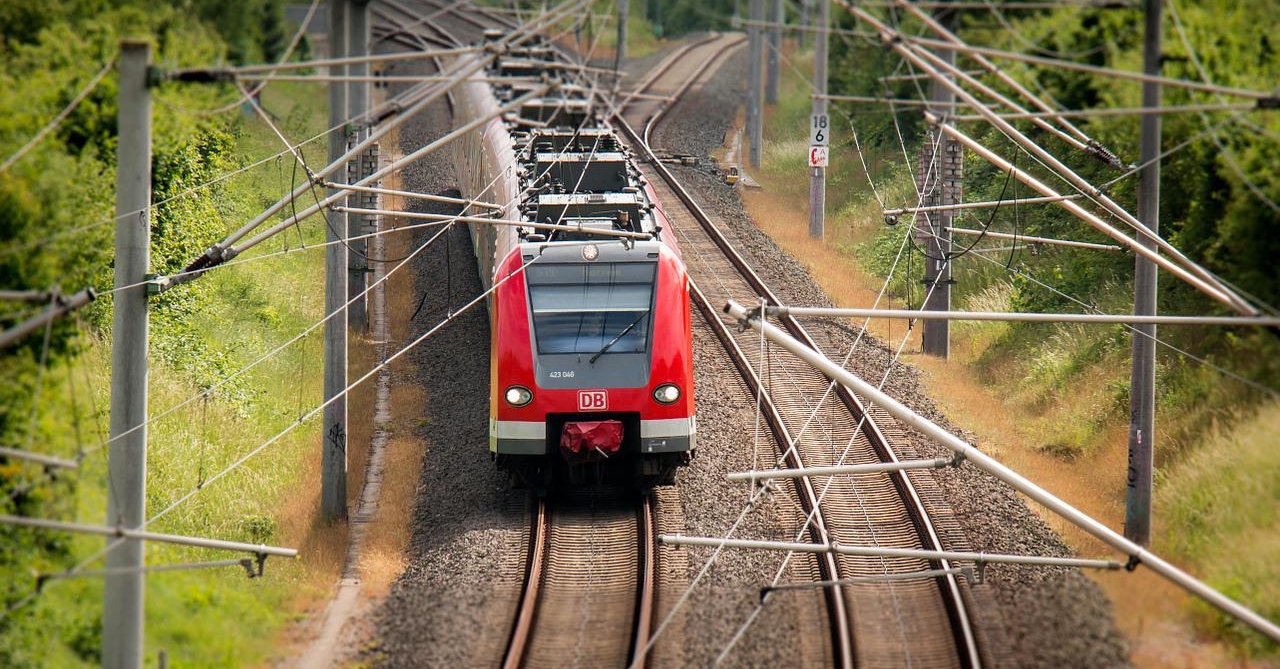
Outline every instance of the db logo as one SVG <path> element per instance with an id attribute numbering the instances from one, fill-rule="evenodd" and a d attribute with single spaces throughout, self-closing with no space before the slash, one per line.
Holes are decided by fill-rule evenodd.
<path id="1" fill-rule="evenodd" d="M 607 410 L 607 392 L 604 390 L 584 390 L 578 392 L 578 411 L 603 411 Z"/>

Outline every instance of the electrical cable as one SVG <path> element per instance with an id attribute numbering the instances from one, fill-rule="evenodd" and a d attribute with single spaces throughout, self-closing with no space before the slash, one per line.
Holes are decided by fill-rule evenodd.
<path id="1" fill-rule="evenodd" d="M 191 109 L 171 103 L 160 98 L 156 98 L 160 104 L 175 111 L 199 117 L 209 117 L 223 114 L 237 108 L 247 100 L 254 100 L 266 86 L 272 82 L 272 75 L 276 75 L 276 70 L 269 70 L 267 77 L 258 82 L 252 91 L 248 92 L 241 88 L 242 97 L 219 108 L 208 110 Z M 287 62 L 309 27 L 321 0 L 312 0 L 303 19 L 276 65 L 282 65 Z"/>
<path id="2" fill-rule="evenodd" d="M 912 249 L 929 259 L 937 261 L 952 260 L 965 256 L 977 246 L 985 237 L 986 233 L 992 224 L 999 209 L 998 207 L 992 207 L 986 221 L 982 225 L 980 234 L 976 236 L 973 242 L 959 252 L 948 251 L 940 257 L 931 255 L 928 250 L 918 247 L 912 239 Z M 1013 172 L 1007 170 L 1000 195 L 995 202 L 1001 203 L 1005 201 L 1005 194 L 1010 183 Z M 930 223 L 928 227 L 934 229 L 930 234 L 940 240 L 946 240 L 944 236 L 938 233 L 938 226 L 934 226 Z M 926 216 L 926 222 L 930 221 L 931 217 Z"/>
<path id="3" fill-rule="evenodd" d="M 1276 213 L 1280 215 L 1280 205 L 1265 193 L 1237 162 L 1232 153 L 1215 130 L 1210 135 L 1220 155 L 1236 175 L 1256 197 Z M 1214 83 L 1190 41 L 1179 15 L 1176 0 L 1168 0 L 1170 15 L 1184 47 L 1201 80 L 1208 84 Z M 1204 126 L 1209 127 L 1209 118 L 1203 111 L 1199 115 Z M 1219 93 L 1214 96 L 1222 103 L 1223 94 Z"/>
<path id="4" fill-rule="evenodd" d="M 702 578 L 710 569 L 720 554 L 720 548 L 717 549 L 703 566 L 698 575 L 685 590 L 651 636 L 646 651 L 651 648 L 658 637 L 666 628 L 677 612 L 687 600 L 695 586 L 700 582 Z M 821 407 L 834 391 L 835 384 L 832 382 L 822 397 L 817 402 L 791 444 L 787 445 L 787 451 L 795 448 L 802 436 L 816 418 L 818 412 Z M 907 245 L 905 237 L 903 241 L 899 246 L 898 253 L 890 269 L 889 274 L 882 286 L 874 304 L 878 305 L 880 301 L 888 292 L 895 270 L 902 258 Z M 753 508 L 758 496 L 749 497 L 748 502 L 738 519 L 729 529 L 725 537 L 726 539 L 731 537 L 748 512 Z M 847 366 L 868 328 L 871 319 L 864 319 L 861 332 L 851 347 L 842 364 Z M 764 495 L 768 488 L 760 488 L 760 495 Z M 909 328 L 907 334 L 904 338 L 904 343 L 910 335 Z M 911 254 L 906 254 L 909 264 Z M 788 59 L 788 65 L 795 69 Z M 637 654 L 642 657 L 645 653 Z M 865 164 L 865 158 L 862 158 Z"/>

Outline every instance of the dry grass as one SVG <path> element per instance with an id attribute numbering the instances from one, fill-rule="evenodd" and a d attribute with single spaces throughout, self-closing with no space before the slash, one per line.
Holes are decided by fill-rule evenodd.
<path id="1" fill-rule="evenodd" d="M 415 410 L 423 405 L 420 389 L 409 385 L 393 387 L 392 396 L 393 416 L 392 435 L 386 446 L 384 475 L 378 512 L 366 531 L 364 549 L 360 558 L 359 567 L 365 596 L 384 597 L 392 583 L 405 567 L 405 552 L 411 533 L 410 520 L 413 514 L 421 465 L 425 450 L 421 441 L 412 434 L 416 419 Z"/>
<path id="2" fill-rule="evenodd" d="M 865 308 L 873 305 L 883 282 L 867 273 L 855 264 L 851 253 L 842 249 L 842 240 L 846 249 L 852 237 L 851 227 L 834 220 L 827 221 L 828 240 L 815 240 L 809 236 L 807 198 L 802 202 L 775 193 L 771 184 L 762 181 L 763 189 L 739 191 L 754 222 L 789 254 L 798 259 L 838 307 Z M 876 319 L 871 322 L 870 332 L 883 340 L 898 343 L 907 331 L 906 321 L 901 319 Z M 918 335 L 913 333 L 908 348 L 918 348 Z M 881 307 L 889 307 L 888 302 L 882 302 Z"/>
<path id="3" fill-rule="evenodd" d="M 284 545 L 304 547 L 299 557 L 304 567 L 304 583 L 311 587 L 297 593 L 298 610 L 311 609 L 322 597 L 327 596 L 330 587 L 341 572 L 345 555 L 348 533 L 347 524 L 330 522 L 323 519 L 320 512 L 321 474 L 321 443 L 318 436 L 314 441 L 312 452 L 302 463 L 303 471 L 296 489 L 281 498 L 280 524 Z"/>
<path id="4" fill-rule="evenodd" d="M 423 400 L 419 387 L 409 383 L 397 383 L 395 379 L 414 379 L 413 367 L 405 358 L 392 364 L 391 409 L 391 423 L 382 427 L 390 432 L 384 451 L 384 466 L 378 510 L 373 521 L 366 529 L 363 548 L 358 565 L 363 587 L 362 596 L 372 598 L 384 597 L 392 583 L 405 567 L 405 552 L 409 541 L 420 468 L 426 448 L 413 434 Z M 389 337 L 392 347 L 407 341 L 410 333 L 407 318 L 416 305 L 412 274 L 403 269 L 389 279 L 385 288 L 386 306 L 389 316 Z M 386 236 L 386 256 L 394 258 L 404 257 L 411 251 L 408 235 L 395 234 Z M 396 209 L 402 204 L 391 200 L 387 208 Z M 399 183 L 392 183 L 388 188 L 399 188 Z M 368 416 L 374 415 L 371 407 Z"/>
<path id="5" fill-rule="evenodd" d="M 1085 457 L 1064 460 L 1044 450 L 1044 400 L 1011 401 L 1000 388 L 1017 387 L 1018 381 L 1009 377 L 1014 368 L 989 367 L 981 378 L 977 369 L 963 363 L 975 361 L 1000 334 L 1001 325 L 953 328 L 953 350 L 959 354 L 950 361 L 909 353 L 904 360 L 923 371 L 924 388 L 954 423 L 978 436 L 976 445 L 1082 511 L 1115 529 L 1123 526 L 1128 430 L 1123 426 L 1101 426 L 1089 436 L 1094 446 Z M 770 169 L 768 151 L 765 167 L 751 173 L 765 189 L 740 192 L 752 220 L 790 254 L 798 259 L 838 306 L 869 307 L 884 281 L 861 269 L 851 250 L 868 239 L 881 224 L 872 208 L 850 206 L 826 220 L 827 238 L 821 242 L 808 237 L 807 171 L 800 169 Z M 1252 667 L 1265 665 L 1237 658 L 1225 645 L 1197 637 L 1187 595 L 1148 570 L 1091 574 L 1112 600 L 1118 628 L 1131 640 L 1131 659 L 1137 667 Z M 1072 393 L 1058 393 L 1049 403 L 1070 402 L 1082 421 L 1095 412 L 1090 408 L 1109 397 L 1106 374 L 1087 374 L 1071 379 Z M 1035 509 L 1080 555 L 1115 556 L 1103 543 L 1041 508 Z M 905 332 L 905 322 L 877 320 L 870 331 L 896 347 Z M 986 303 L 1008 303 L 1007 288 L 976 297 Z M 919 337 L 913 332 L 905 351 L 919 351 Z"/>

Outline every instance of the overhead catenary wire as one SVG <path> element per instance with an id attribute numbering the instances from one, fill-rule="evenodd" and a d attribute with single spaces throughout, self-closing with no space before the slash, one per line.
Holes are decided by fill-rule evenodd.
<path id="1" fill-rule="evenodd" d="M 257 96 L 271 81 L 272 69 L 253 90 L 244 94 L 241 98 L 215 109 L 209 110 L 200 110 L 185 108 L 163 100 L 158 101 L 163 105 L 178 111 L 199 116 L 216 116 L 237 108 L 246 100 Z M 320 4 L 320 0 L 312 0 L 301 22 L 284 51 L 278 59 L 277 63 L 287 62 L 305 34 L 311 23 Z"/>
<path id="2" fill-rule="evenodd" d="M 1265 385 L 1219 365 L 1206 358 L 1179 347 L 1157 336 L 1155 340 L 1157 344 L 1177 355 L 1195 362 L 1208 368 L 1245 386 L 1274 398 L 1280 398 L 1280 390 Z M 1090 312 L 1098 314 L 1103 313 L 1097 306 L 1067 293 L 1027 272 L 1024 268 L 1014 267 L 982 255 L 970 255 L 1004 269 L 1012 275 L 1019 277 Z M 1122 324 L 1125 329 L 1136 332 L 1130 325 Z"/>
<path id="3" fill-rule="evenodd" d="M 386 123 L 381 123 L 370 133 L 369 137 L 350 149 L 337 160 L 316 171 L 315 178 L 322 178 L 345 167 L 346 163 L 393 130 L 436 101 L 468 76 L 484 68 L 489 62 L 485 59 L 480 59 L 468 65 L 460 66 L 450 73 L 458 79 L 447 86 L 426 87 L 406 93 L 408 103 L 402 110 Z M 223 257 L 225 250 L 250 233 L 309 190 L 313 184 L 305 181 L 298 186 L 288 195 L 278 200 L 258 215 L 211 247 L 203 256 L 188 264 L 187 271 L 194 270 L 210 264 L 217 264 L 228 259 Z M 296 215 L 292 220 L 301 220 Z"/>
<path id="4" fill-rule="evenodd" d="M 232 79 L 242 74 L 255 74 L 286 70 L 306 69 L 388 61 L 406 61 L 422 59 L 430 59 L 468 54 L 484 50 L 484 47 L 474 46 L 413 52 L 397 52 L 354 57 L 323 59 L 221 68 L 188 68 L 176 70 L 167 74 L 168 79 L 180 81 L 198 81 L 222 78 Z"/>
<path id="5" fill-rule="evenodd" d="M 161 418 L 202 397 L 206 397 L 209 393 L 282 350 L 291 344 L 303 338 L 310 332 L 324 324 L 327 319 L 334 315 L 331 314 L 289 341 L 225 378 L 203 392 L 176 405 L 147 421 L 148 425 Z M 256 256 L 252 258 L 243 258 L 227 262 L 215 267 L 225 267 L 299 251 L 311 250 L 326 247 L 332 243 L 322 243 L 299 249 L 291 249 L 262 256 Z M 379 235 L 409 230 L 427 226 L 402 226 L 390 230 L 377 232 L 357 237 L 352 239 L 368 238 Z M 207 267 L 202 269 L 177 274 L 167 279 L 180 278 L 187 274 L 202 274 L 215 268 Z M 458 217 L 449 217 L 427 225 L 433 226 L 456 221 Z M 128 286 L 124 286 L 113 290 L 125 290 L 137 288 L 145 284 L 136 284 Z M 486 204 L 470 200 L 458 200 L 458 203 L 467 204 Z M 108 440 L 94 447 L 93 451 L 104 447 L 113 441 Z M 395 272 L 401 265 L 386 273 L 384 280 Z M 480 192 L 487 192 L 493 187 L 493 181 Z M 400 216 L 403 212 L 389 212 L 390 215 Z M 372 284 L 366 292 L 373 289 Z M 375 286 L 381 282 L 375 282 Z M 115 437 L 119 438 L 124 434 Z"/>
<path id="6" fill-rule="evenodd" d="M 146 422 L 111 438 L 103 440 L 85 451 L 90 453 L 103 449 L 115 441 L 134 431 L 150 425 L 202 398 L 206 398 L 215 391 L 275 356 L 287 348 L 310 335 L 339 313 L 335 311 L 326 315 L 286 341 L 215 382 L 200 392 L 148 418 Z M 305 247 L 288 249 L 258 256 L 239 258 L 217 266 L 196 271 L 202 273 L 298 252 L 315 251 L 341 242 L 336 241 L 312 244 Z M 430 246 L 443 233 L 437 233 L 405 258 L 399 260 L 396 265 L 372 283 L 360 294 L 351 298 L 345 306 L 357 299 L 362 299 L 370 292 L 387 281 L 400 270 L 419 252 Z M 455 221 L 456 216 L 419 225 L 399 226 L 362 235 L 351 239 L 364 239 L 425 228 L 443 226 Z M 495 184 L 492 180 L 480 193 L 488 192 Z M 124 286 L 121 290 L 135 288 L 143 284 Z M 395 217 L 405 212 L 396 212 Z"/>
<path id="7" fill-rule="evenodd" d="M 1081 118 L 1119 116 L 1165 115 L 1185 113 L 1198 113 L 1212 111 L 1252 111 L 1260 108 L 1254 103 L 1218 103 L 1214 104 L 1195 104 L 1148 107 L 1117 107 L 1075 110 L 1057 110 L 1050 112 L 997 112 L 996 115 L 1006 120 L 1041 118 Z M 961 114 L 954 117 L 955 121 L 975 121 L 986 119 L 981 115 Z"/>
<path id="8" fill-rule="evenodd" d="M 927 71 L 935 74 L 937 80 L 975 107 L 995 126 L 1095 202 L 1118 217 L 1145 238 L 1154 242 L 1166 255 L 1155 261 L 1164 268 L 1178 267 L 1174 273 L 1181 278 L 1190 275 L 1197 280 L 1191 284 L 1245 315 L 1255 315 L 1259 310 L 1221 284 L 1217 277 L 1185 256 L 1181 251 L 1150 231 L 1132 215 L 1006 121 L 997 117 L 967 91 L 937 69 L 941 67 L 955 74 L 957 70 L 927 51 L 913 47 L 903 40 L 904 36 L 888 27 L 860 8 L 843 0 L 836 0 L 861 19 L 878 27 L 882 32 L 882 37 L 890 47 Z M 943 123 L 939 127 L 957 139 L 957 131 L 951 124 Z M 1062 204 L 1069 209 L 1081 209 L 1069 200 Z M 941 48 L 959 48 L 949 42 L 940 42 Z M 1040 191 L 1046 195 L 1057 195 L 1057 191 Z M 1169 256 L 1177 261 L 1177 266 L 1168 261 Z M 973 149 L 974 142 L 965 143 Z"/>
<path id="9" fill-rule="evenodd" d="M 974 54 L 1041 65 L 1142 82 L 1152 82 L 1167 86 L 1220 94 L 1227 96 L 1265 101 L 1280 100 L 1275 92 L 1262 91 L 1216 85 L 1176 78 L 1148 75 L 1136 72 L 1083 64 L 1072 61 L 1040 57 L 1014 52 L 926 38 L 913 38 L 906 38 L 917 46 L 934 48 L 953 49 L 968 54 Z"/>
<path id="10" fill-rule="evenodd" d="M 405 94 L 405 101 L 380 105 L 379 109 L 400 107 L 399 111 L 387 122 L 378 124 L 375 130 L 365 139 L 350 149 L 337 160 L 316 172 L 316 177 L 323 177 L 345 166 L 346 162 L 366 149 L 382 137 L 448 92 L 471 75 L 486 67 L 495 55 L 491 54 L 488 58 L 480 58 L 460 65 L 449 73 L 454 78 L 449 85 L 412 89 Z M 187 267 L 188 272 L 225 261 L 230 247 L 303 194 L 311 187 L 311 183 L 304 183 L 295 188 L 292 194 L 279 200 L 253 219 L 207 250 L 204 255 L 191 262 Z M 556 9 L 545 14 L 543 21 L 550 21 L 572 11 L 585 0 L 569 0 Z M 541 23 L 529 25 L 509 38 L 512 45 L 528 40 Z M 297 222 L 298 216 L 285 222 L 286 227 Z M 330 130 L 335 131 L 346 125 L 345 123 Z"/>
<path id="11" fill-rule="evenodd" d="M 938 311 L 887 309 L 837 308 L 778 305 L 766 307 L 764 313 L 771 316 L 819 317 L 898 318 L 981 321 L 1008 321 L 1052 323 L 1136 324 L 1182 325 L 1208 325 L 1262 327 L 1280 327 L 1280 317 L 1266 316 L 1249 317 L 1233 316 L 1190 316 L 1114 314 L 1092 314 L 964 311 L 958 310 Z"/>
<path id="12" fill-rule="evenodd" d="M 347 120 L 341 125 L 335 126 L 316 134 L 309 138 L 269 156 L 187 188 L 179 193 L 151 203 L 154 209 L 187 197 L 258 167 L 302 147 L 327 137 L 330 133 L 339 131 L 346 125 Z M 42 238 L 21 244 L 0 248 L 0 258 L 23 252 L 46 245 L 60 238 L 90 231 L 104 225 L 112 224 L 129 217 L 138 215 L 141 211 L 132 211 L 110 218 L 106 218 L 78 227 L 54 233 Z M 378 105 L 373 113 L 378 114 L 383 111 L 404 105 L 401 96 Z M 298 190 L 299 196 L 308 186 L 304 183 Z M 406 96 L 415 91 L 406 92 Z M 287 205 L 287 199 L 282 206 Z"/>
<path id="13" fill-rule="evenodd" d="M 1053 133 L 1077 148 L 1114 166 L 1119 166 L 1113 153 L 1102 147 L 1076 126 L 1059 116 L 1053 119 L 1057 125 L 1065 129 L 1072 137 L 1069 137 L 1052 124 L 1038 119 L 1033 119 L 1034 124 Z M 1043 112 L 1052 112 L 1056 110 L 1020 83 L 983 56 L 969 54 L 975 61 L 999 80 Z M 953 31 L 915 5 L 897 0 L 899 6 L 914 15 L 931 30 L 941 36 L 945 41 L 961 45 L 965 44 Z M 1026 112 L 1024 108 L 991 89 L 983 87 L 985 93 L 994 97 L 1019 112 Z M 970 83 L 977 81 L 970 75 L 947 62 L 943 65 Z"/>
<path id="14" fill-rule="evenodd" d="M 33 592 L 17 602 L 4 611 L 4 614 L 0 614 L 0 620 L 2 620 L 15 610 L 16 610 L 27 604 L 27 602 L 34 600 L 38 592 Z M 118 545 L 124 540 L 116 540 L 112 545 L 106 546 L 104 550 L 100 551 L 100 553 L 93 555 L 89 558 L 78 564 L 76 568 L 71 569 L 64 574 L 69 574 L 78 571 L 85 565 L 91 562 L 97 558 L 97 556 L 100 556 L 110 550 L 116 545 Z M 167 513 L 175 507 L 175 505 L 182 503 L 182 499 L 180 499 L 168 508 L 165 509 L 161 514 Z M 474 305 L 478 301 L 484 297 L 482 294 L 481 297 L 476 299 L 476 301 L 472 302 L 465 307 L 464 306 L 462 312 Z M 188 499 L 192 495 L 201 490 L 202 490 L 202 485 L 201 487 L 197 487 L 197 489 L 186 496 L 185 495 L 183 499 Z M 461 311 L 456 313 L 448 319 L 444 321 L 444 324 L 439 325 L 442 326 L 453 319 L 454 316 L 457 316 L 457 313 L 461 313 Z M 397 357 L 404 353 L 404 351 L 413 346 L 411 344 L 411 347 L 407 347 L 403 349 L 398 353 L 392 359 Z M 210 480 L 205 481 L 203 485 L 214 480 L 220 476 L 221 476 L 221 472 L 220 475 L 216 475 L 214 478 L 210 478 Z M 414 344 L 421 342 L 422 339 L 424 339 L 432 333 L 428 333 L 423 336 Z M 383 365 L 379 366 L 379 368 L 386 365 L 391 361 L 388 358 L 387 361 L 384 361 Z M 356 384 L 367 379 L 367 375 L 360 380 L 357 380 Z M 304 418 L 300 418 L 300 422 L 294 423 L 294 426 L 300 425 Z M 322 407 L 315 409 L 315 411 L 319 411 L 324 408 Z M 353 387 L 354 383 L 352 386 L 348 386 L 348 390 Z M 246 456 L 250 458 L 252 454 Z M 238 461 L 243 463 L 243 459 Z M 152 522 L 149 518 L 147 522 Z M 233 468 L 238 466 L 237 463 Z M 378 371 L 375 367 L 374 371 Z M 343 391 L 343 394 L 347 392 Z M 438 329 L 439 326 L 435 328 Z M 332 399 L 337 399 L 336 397 Z M 369 373 L 372 374 L 372 371 Z M 329 401 L 332 402 L 332 400 Z M 311 413 L 314 414 L 314 412 Z M 522 271 L 522 266 L 521 269 Z"/>
<path id="15" fill-rule="evenodd" d="M 752 317 L 746 309 L 734 302 L 725 306 L 730 316 L 753 328 L 764 328 L 769 338 L 834 378 L 847 387 L 867 397 L 877 406 L 946 447 L 970 463 L 1009 485 L 1114 549 L 1130 557 L 1132 565 L 1144 565 L 1163 578 L 1246 624 L 1272 640 L 1280 641 L 1280 627 L 1253 611 L 1189 575 L 1142 546 L 1131 541 L 1012 470 L 999 461 L 920 415 L 868 383 L 795 341 L 772 325 Z"/>
<path id="16" fill-rule="evenodd" d="M 668 615 L 662 622 L 653 636 L 650 641 L 649 647 L 652 647 L 653 642 L 666 626 L 686 599 L 689 593 L 697 582 L 710 568 L 719 554 L 720 548 L 717 548 L 711 558 L 704 566 L 698 577 L 682 595 Z M 829 397 L 834 388 L 834 384 L 829 384 L 826 392 L 820 400 L 818 401 L 809 417 L 799 432 L 794 439 L 798 440 L 813 422 L 818 410 L 827 397 Z M 877 305 L 887 291 L 893 276 L 893 269 L 896 268 L 906 246 L 907 238 L 904 236 L 903 242 L 900 244 L 898 254 L 895 259 L 889 275 L 876 299 Z M 849 360 L 857 349 L 858 344 L 862 339 L 862 335 L 865 334 L 869 321 L 864 321 L 863 328 L 848 353 L 845 360 L 845 365 Z M 757 607 L 748 620 L 730 642 L 730 648 L 744 632 L 751 622 L 759 612 L 761 608 Z M 753 490 L 753 494 L 743 512 L 739 517 L 739 523 L 745 514 L 753 505 L 756 498 Z M 728 651 L 728 646 L 722 652 L 716 662 L 724 659 L 725 655 Z M 736 522 L 730 529 L 728 536 L 732 536 L 738 525 Z M 900 354 L 902 349 L 909 337 L 909 331 L 908 336 L 904 338 L 902 344 L 899 348 L 898 353 Z M 797 442 L 793 441 L 788 447 L 787 451 L 795 447 Z M 904 154 L 909 163 L 911 158 L 905 152 L 905 145 L 903 145 Z M 922 200 L 924 195 L 917 187 L 917 193 Z M 794 71 L 794 67 L 787 58 L 787 63 Z M 873 192 L 875 192 L 874 182 L 871 183 Z M 928 168 L 932 170 L 936 162 Z M 800 72 L 799 76 L 803 79 L 804 75 Z M 811 515 L 808 522 L 813 520 Z M 902 135 L 899 131 L 900 141 Z M 886 381 L 888 377 L 886 371 Z M 855 142 L 856 140 L 856 131 L 855 133 Z M 858 427 L 861 428 L 861 422 Z"/>
<path id="17" fill-rule="evenodd" d="M 983 6 L 988 9 L 1008 34 L 1029 49 L 1038 52 L 1044 56 L 1063 59 L 1083 58 L 1102 52 L 1107 46 L 1105 42 L 1088 48 L 1066 51 L 1049 48 L 1026 37 L 1006 16 L 998 4 L 989 0 L 983 0 Z M 1076 5 L 1077 12 L 1088 7 L 1084 5 Z"/>
<path id="18" fill-rule="evenodd" d="M 142 527 L 146 527 L 167 515 L 184 503 L 240 467 L 333 403 L 345 397 L 352 391 L 429 338 L 477 305 L 482 303 L 499 287 L 516 276 L 520 276 L 526 268 L 542 257 L 538 255 L 522 264 L 517 270 L 497 281 L 489 288 L 455 311 L 451 312 L 441 321 L 394 353 L 372 366 L 370 370 L 331 397 L 320 403 L 265 441 L 256 446 L 222 470 L 206 479 L 202 485 L 193 488 L 147 519 Z"/>
<path id="19" fill-rule="evenodd" d="M 768 598 L 763 596 L 731 639 L 722 649 L 712 666 L 717 666 L 727 657 L 729 652 L 743 636 L 763 610 Z M 807 528 L 814 522 L 821 504 L 835 482 L 835 477 L 827 479 L 812 511 L 805 516 L 805 520 L 796 536 L 796 542 L 807 532 Z M 909 328 L 900 341 L 878 384 L 874 387 L 881 390 L 888 381 L 894 367 L 912 336 Z M 852 433 L 853 435 L 835 461 L 837 465 L 843 465 L 870 417 L 869 411 L 861 417 Z M 822 404 L 833 392 L 837 385 L 836 377 L 832 377 L 822 397 L 815 405 L 806 426 L 813 420 Z M 773 579 L 771 585 L 778 585 L 794 553 L 786 553 L 780 566 Z M 855 347 L 851 347 L 850 351 L 839 365 L 841 369 L 847 368 Z M 798 435 L 789 446 L 788 450 L 796 448 L 799 442 Z M 867 526 L 874 540 L 875 534 L 875 525 Z M 949 258 L 939 260 L 944 265 L 948 265 L 953 261 Z M 929 293 L 936 289 L 935 284 L 929 287 Z M 928 300 L 927 294 L 923 303 Z M 868 325 L 864 322 L 864 330 Z M 907 643 L 905 637 L 902 642 Z"/>
<path id="20" fill-rule="evenodd" d="M 1163 255 L 1151 250 L 1127 236 L 1096 215 L 1072 201 L 1063 199 L 1057 203 L 1088 224 L 1124 245 L 1136 254 L 1142 255 L 1212 298 L 1229 306 L 1243 315 L 1252 316 L 1259 314 L 1259 310 L 1250 306 L 1246 309 L 1239 306 L 1239 298 L 1231 299 L 1231 292 L 1210 283 L 1170 260 L 1168 255 Z M 1061 195 L 1057 191 L 997 155 L 950 124 L 938 123 L 939 127 L 947 134 L 954 138 L 1002 171 L 1012 175 L 1023 183 L 1049 197 L 1055 197 Z"/>
<path id="21" fill-rule="evenodd" d="M 1212 141 L 1218 149 L 1221 156 L 1232 170 L 1244 183 L 1251 193 L 1270 208 L 1275 213 L 1280 214 L 1280 205 L 1263 191 L 1238 163 L 1234 156 L 1215 131 L 1210 134 Z M 1169 0 L 1170 15 L 1190 60 L 1202 80 L 1207 83 L 1212 83 L 1212 79 L 1201 61 L 1188 36 L 1180 18 L 1175 0 Z M 1203 125 L 1207 128 L 1210 124 L 1207 116 L 1201 111 L 1200 116 Z M 1222 101 L 1223 95 L 1217 93 L 1216 98 Z"/>

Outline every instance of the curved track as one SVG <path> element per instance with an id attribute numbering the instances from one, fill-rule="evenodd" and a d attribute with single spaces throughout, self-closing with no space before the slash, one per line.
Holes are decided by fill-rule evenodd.
<path id="1" fill-rule="evenodd" d="M 553 503 L 539 497 L 533 504 L 525 585 L 502 665 L 504 669 L 575 666 L 590 667 L 645 667 L 645 658 L 636 656 L 648 645 L 654 612 L 655 572 L 654 515 L 648 495 L 638 502 L 583 492 Z"/>
<path id="2" fill-rule="evenodd" d="M 670 103 L 648 117 L 640 132 L 629 124 L 642 115 L 625 111 L 619 120 L 635 149 L 650 162 L 644 168 L 675 228 L 692 281 L 694 299 L 729 352 L 753 392 L 763 387 L 762 410 L 778 441 L 788 467 L 897 461 L 889 440 L 902 437 L 891 418 L 881 410 L 868 408 L 842 386 L 831 390 L 829 380 L 790 354 L 765 348 L 753 334 L 735 331 L 720 316 L 718 307 L 731 298 L 745 304 L 779 303 L 774 295 L 669 170 L 660 163 L 649 143 L 653 128 L 686 91 L 717 62 L 718 58 L 675 58 L 671 61 L 703 63 L 698 69 L 668 67 L 648 81 L 649 89 L 673 91 Z M 960 585 L 954 574 L 903 581 L 875 580 L 893 574 L 953 569 L 949 562 L 894 558 L 859 558 L 823 554 L 823 580 L 856 579 L 860 581 L 826 589 L 835 657 L 845 666 L 979 667 L 983 664 Z M 814 542 L 900 548 L 942 549 L 938 535 L 908 475 L 897 473 L 856 477 L 831 476 L 796 479 L 797 494 L 812 520 L 808 533 Z M 817 350 L 821 344 L 798 323 L 788 317 L 778 323 Z M 734 44 L 706 41 L 693 46 L 717 44 L 722 58 Z"/>
<path id="3" fill-rule="evenodd" d="M 648 163 L 644 169 L 672 221 L 692 277 L 694 298 L 753 391 L 763 388 L 762 410 L 780 444 L 788 467 L 893 461 L 889 440 L 898 437 L 886 415 L 873 408 L 869 413 L 853 395 L 841 387 L 830 393 L 827 379 L 789 355 L 762 349 L 758 338 L 732 330 L 719 316 L 719 305 L 731 298 L 746 304 L 778 301 L 670 172 L 658 160 L 648 143 L 653 129 L 689 88 L 743 42 L 740 35 L 713 35 L 672 54 L 629 98 L 618 124 Z M 634 515 L 654 526 L 647 499 L 643 509 L 573 505 L 551 514 L 540 500 L 531 525 L 528 575 L 503 667 L 563 666 L 572 660 L 581 666 L 632 666 L 635 651 L 646 647 L 653 597 L 653 530 L 637 530 Z M 822 554 L 816 580 L 867 579 L 862 582 L 826 588 L 833 655 L 841 666 L 977 667 L 982 665 L 959 584 L 953 575 L 904 581 L 874 581 L 877 577 L 951 567 L 944 562 Z M 857 477 L 820 477 L 797 479 L 796 493 L 812 521 L 807 531 L 812 541 L 901 548 L 942 548 L 909 477 L 902 473 Z M 791 319 L 779 323 L 815 348 L 833 343 L 816 341 Z M 397 27 L 408 28 L 389 38 L 400 41 L 416 28 L 402 19 Z M 437 32 L 414 40 L 447 41 L 446 33 Z M 642 124 L 639 134 L 629 124 Z"/>

